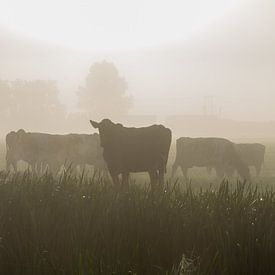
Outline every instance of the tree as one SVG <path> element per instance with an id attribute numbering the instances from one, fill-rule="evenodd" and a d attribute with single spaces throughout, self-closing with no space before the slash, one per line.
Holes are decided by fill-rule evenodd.
<path id="1" fill-rule="evenodd" d="M 65 107 L 60 102 L 58 98 L 58 90 L 55 81 L 48 81 L 38 80 L 32 81 L 16 80 L 14 81 L 0 81 L 0 97 L 1 117 L 4 123 L 7 127 L 5 128 L 25 128 L 29 130 L 41 130 L 45 131 L 58 129 L 65 119 Z"/>
<path id="2" fill-rule="evenodd" d="M 13 96 L 17 108 L 13 111 L 21 115 L 26 116 L 32 116 L 35 114 L 47 118 L 61 115 L 64 111 L 64 106 L 59 102 L 58 95 L 58 91 L 57 86 L 55 81 L 48 81 L 40 80 L 30 81 L 16 80 L 11 83 L 11 89 Z"/>
<path id="3" fill-rule="evenodd" d="M 128 87 L 127 82 L 120 76 L 118 71 L 114 64 L 104 61 L 102 62 L 93 64 L 90 68 L 89 73 L 86 79 L 86 87 L 81 87 L 78 92 L 79 98 L 79 107 L 89 115 L 95 117 L 99 118 L 108 117 L 119 117 L 127 114 L 131 106 L 131 97 L 126 95 L 126 91 Z"/>

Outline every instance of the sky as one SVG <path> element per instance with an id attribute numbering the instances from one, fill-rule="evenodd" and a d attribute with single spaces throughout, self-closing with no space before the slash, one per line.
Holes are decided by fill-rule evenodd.
<path id="1" fill-rule="evenodd" d="M 50 0 L 46 1 L 36 0 L 10 0 L 2 3 L 0 13 L 0 22 L 11 29 L 40 40 L 63 46 L 71 47 L 75 49 L 102 50 L 138 49 L 146 47 L 159 46 L 160 44 L 178 41 L 187 37 L 194 32 L 200 29 L 205 28 L 214 21 L 225 14 L 237 4 L 238 0 L 195 0 L 191 1 L 185 0 L 118 0 L 114 1 L 102 0 Z"/>
<path id="2" fill-rule="evenodd" d="M 275 3 L 271 0 L 215 0 L 131 1 L 127 0 L 109 1 L 67 1 L 11 0 L 0 2 L 0 78 L 13 80 L 17 78 L 32 79 L 57 79 L 61 92 L 60 98 L 72 108 L 76 101 L 75 92 L 79 85 L 83 85 L 90 66 L 95 62 L 105 59 L 115 63 L 121 75 L 128 81 L 129 86 L 128 93 L 134 97 L 133 113 L 156 114 L 201 114 L 206 111 L 227 118 L 242 120 L 275 120 L 275 80 L 274 76 L 275 68 Z"/>

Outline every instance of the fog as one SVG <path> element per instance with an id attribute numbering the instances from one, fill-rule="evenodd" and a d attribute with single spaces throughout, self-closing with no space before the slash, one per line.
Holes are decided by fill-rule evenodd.
<path id="1" fill-rule="evenodd" d="M 208 5 L 203 1 L 171 1 L 153 1 L 148 5 L 144 2 L 134 1 L 132 6 L 123 1 L 118 1 L 116 6 L 105 0 L 102 5 L 97 1 L 82 1 L 78 4 L 74 1 L 64 2 L 59 0 L 56 10 L 52 11 L 53 3 L 40 6 L 31 1 L 20 3 L 14 0 L 4 6 L 1 13 L 5 14 L 0 21 L 0 36 L 1 124 L 3 133 L 15 129 L 23 128 L 30 131 L 59 132 L 86 132 L 91 131 L 88 119 L 92 117 L 98 119 L 108 117 L 126 124 L 138 126 L 156 123 L 164 123 L 171 127 L 179 135 L 202 136 L 271 137 L 275 137 L 275 77 L 275 21 L 274 17 L 275 5 L 272 0 L 207 1 Z M 88 82 L 90 69 L 97 64 L 109 64 L 114 69 L 99 69 L 102 82 L 95 81 L 97 73 L 91 75 L 92 83 Z M 111 70 L 112 85 L 99 86 L 109 81 L 108 74 Z M 125 82 L 120 88 L 115 87 L 123 78 Z M 35 94 L 44 93 L 43 97 Z"/>

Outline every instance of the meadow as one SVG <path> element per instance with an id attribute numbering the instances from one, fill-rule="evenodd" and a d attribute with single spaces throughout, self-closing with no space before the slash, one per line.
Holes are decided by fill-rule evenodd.
<path id="1" fill-rule="evenodd" d="M 151 192 L 147 175 L 140 175 L 132 178 L 129 187 L 114 187 L 109 180 L 97 174 L 88 177 L 85 172 L 77 176 L 68 171 L 56 178 L 49 174 L 39 176 L 26 171 L 15 174 L 2 171 L 0 175 L 0 274 L 275 274 L 275 194 L 274 185 L 275 181 L 273 167 L 274 161 L 272 150 L 268 150 L 262 176 L 251 183 L 239 182 L 236 178 L 219 182 L 214 177 L 206 178 L 202 169 L 191 169 L 190 174 L 192 178 L 188 183 L 181 178 L 172 180 L 168 178 L 164 188 Z"/>
<path id="2" fill-rule="evenodd" d="M 129 188 L 116 188 L 108 181 L 96 175 L 92 178 L 74 176 L 68 173 L 56 179 L 51 175 L 37 176 L 27 172 L 15 174 L 8 174 L 2 171 L 0 182 L 0 274 L 275 274 L 274 256 L 275 248 L 275 193 L 272 187 L 255 185 L 238 182 L 223 182 L 201 187 L 178 181 L 167 183 L 164 189 L 151 192 L 149 185 L 131 181 Z"/>

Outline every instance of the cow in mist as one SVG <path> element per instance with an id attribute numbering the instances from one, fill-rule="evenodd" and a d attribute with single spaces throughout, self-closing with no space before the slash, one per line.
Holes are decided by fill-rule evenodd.
<path id="1" fill-rule="evenodd" d="M 264 162 L 265 150 L 265 146 L 261 144 L 257 143 L 253 143 L 255 144 L 236 144 L 237 148 L 237 150 L 242 160 L 249 166 L 254 166 L 256 171 L 256 175 L 259 176 L 262 167 Z"/>
<path id="2" fill-rule="evenodd" d="M 254 167 L 256 172 L 256 176 L 258 177 L 261 171 L 264 162 L 265 150 L 265 146 L 261 144 L 257 143 L 249 144 L 244 144 L 240 143 L 242 144 L 235 144 L 235 147 L 240 157 L 244 163 L 248 166 L 252 166 Z M 227 176 L 231 176 L 235 173 L 235 168 L 233 167 L 229 167 L 226 172 Z M 210 174 L 211 173 L 211 169 L 209 166 L 207 170 Z"/>
<path id="3" fill-rule="evenodd" d="M 17 162 L 22 160 L 28 163 L 31 167 L 32 171 L 36 171 L 38 169 L 48 167 L 49 171 L 55 174 L 59 171 L 61 166 L 66 163 L 70 164 L 72 167 L 72 171 L 79 164 L 82 168 L 86 164 L 92 165 L 97 169 L 103 169 L 105 164 L 102 155 L 102 151 L 98 134 L 89 135 L 81 134 L 55 135 L 40 133 L 29 133 L 22 130 L 15 132 L 10 132 L 6 137 L 6 144 L 7 150 L 6 159 L 7 168 L 8 170 L 12 165 L 15 171 L 17 171 Z"/>
<path id="4" fill-rule="evenodd" d="M 172 168 L 172 176 L 176 173 L 177 168 L 180 167 L 182 171 L 185 178 L 187 179 L 187 173 L 189 168 L 196 167 L 214 167 L 216 170 L 218 178 L 224 177 L 226 172 L 229 167 L 234 167 L 243 179 L 250 180 L 250 175 L 248 167 L 241 159 L 233 143 L 226 139 L 220 138 L 196 138 L 182 137 L 176 140 L 176 158 Z"/>
<path id="5" fill-rule="evenodd" d="M 99 130 L 101 145 L 103 148 L 103 156 L 107 164 L 110 174 L 115 185 L 117 185 L 119 181 L 119 174 L 122 174 L 122 182 L 127 184 L 129 180 L 129 174 L 132 172 L 148 172 L 149 174 L 152 187 L 155 187 L 158 182 L 161 186 L 164 182 L 164 175 L 166 171 L 167 160 L 171 143 L 171 139 L 172 135 L 171 130 L 161 125 L 154 125 L 147 127 L 137 128 L 131 127 L 125 127 L 121 124 L 116 124 L 108 119 L 104 119 L 100 122 L 90 121 L 93 127 Z"/>
<path id="6" fill-rule="evenodd" d="M 38 162 L 37 155 L 33 154 L 32 150 L 28 150 L 28 151 L 24 149 L 20 141 L 21 141 L 22 137 L 25 133 L 25 131 L 21 129 L 17 131 L 17 132 L 13 131 L 7 134 L 6 137 L 6 169 L 9 170 L 11 166 L 13 167 L 14 171 L 17 171 L 17 162 L 21 160 L 25 161 L 26 162 L 34 169 L 35 164 Z"/>

